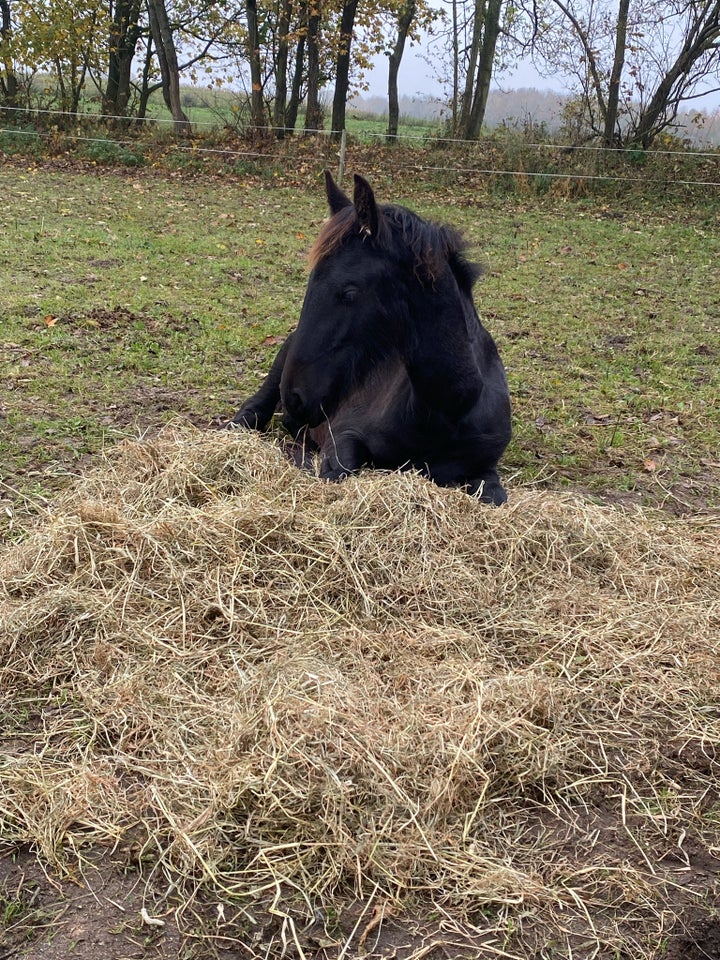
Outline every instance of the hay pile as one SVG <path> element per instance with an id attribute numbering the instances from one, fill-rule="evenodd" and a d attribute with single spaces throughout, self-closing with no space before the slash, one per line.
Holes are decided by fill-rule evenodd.
<path id="1" fill-rule="evenodd" d="M 510 506 L 496 510 L 410 475 L 371 474 L 331 486 L 295 471 L 276 448 L 251 433 L 209 435 L 174 426 L 151 442 L 123 444 L 66 495 L 28 538 L 0 555 L 0 695 L 5 703 L 0 815 L 5 837 L 31 842 L 49 862 L 62 865 L 87 843 L 128 845 L 156 883 L 250 906 L 264 900 L 304 923 L 315 909 L 355 897 L 433 906 L 449 918 L 504 932 L 506 945 L 527 926 L 535 941 L 604 946 L 633 943 L 634 957 L 649 956 L 677 912 L 691 845 L 711 858 L 720 838 L 718 806 L 720 563 L 717 521 L 661 521 L 545 492 L 512 491 Z"/>

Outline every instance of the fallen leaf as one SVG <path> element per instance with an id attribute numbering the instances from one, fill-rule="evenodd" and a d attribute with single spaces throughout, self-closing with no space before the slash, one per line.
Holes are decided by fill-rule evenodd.
<path id="1" fill-rule="evenodd" d="M 52 315 L 48 315 L 44 318 L 44 322 L 47 327 L 54 327 L 57 323 L 58 318 Z"/>
<path id="2" fill-rule="evenodd" d="M 589 425 L 598 425 L 607 426 L 613 422 L 613 415 L 595 414 L 591 412 L 586 412 L 585 417 L 585 423 Z"/>

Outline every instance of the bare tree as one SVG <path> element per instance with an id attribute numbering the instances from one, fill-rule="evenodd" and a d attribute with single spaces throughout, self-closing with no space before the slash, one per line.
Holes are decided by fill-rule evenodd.
<path id="1" fill-rule="evenodd" d="M 473 140 L 478 138 L 483 123 L 494 65 L 496 46 L 500 34 L 503 0 L 476 0 L 471 44 L 468 56 L 465 87 L 460 118 L 460 133 L 464 139 Z"/>
<path id="2" fill-rule="evenodd" d="M 557 15 L 537 38 L 533 47 L 548 68 L 575 77 L 581 121 L 588 139 L 595 137 L 607 146 L 635 144 L 648 148 L 662 131 L 673 123 L 683 102 L 694 97 L 700 82 L 717 75 L 720 58 L 720 0 L 617 0 L 617 8 L 605 0 L 549 0 Z"/>
<path id="3" fill-rule="evenodd" d="M 388 55 L 389 66 L 388 77 L 388 123 L 387 136 L 389 140 L 397 137 L 399 120 L 398 76 L 407 38 L 416 15 L 417 7 L 417 0 L 406 0 L 399 12 L 397 19 L 397 29 L 395 41 L 392 49 Z"/>
<path id="4" fill-rule="evenodd" d="M 612 146 L 615 142 L 619 132 L 617 128 L 621 82 L 625 59 L 627 39 L 628 19 L 630 0 L 619 0 L 619 6 L 616 24 L 614 56 L 608 89 L 607 105 L 605 113 L 603 139 L 606 146 Z"/>
<path id="5" fill-rule="evenodd" d="M 246 10 L 248 34 L 248 56 L 250 69 L 251 87 L 251 121 L 255 131 L 261 130 L 266 126 L 263 96 L 262 69 L 258 22 L 257 0 L 246 0 Z"/>
<path id="6" fill-rule="evenodd" d="M 161 74 L 163 97 L 173 119 L 173 125 L 175 132 L 183 134 L 191 133 L 191 124 L 181 105 L 180 93 L 179 69 L 175 44 L 164 0 L 147 0 L 147 5 L 151 29 Z"/>
<path id="7" fill-rule="evenodd" d="M 477 139 L 482 128 L 491 81 L 496 65 L 496 51 L 503 29 L 502 23 L 504 0 L 451 0 L 452 16 L 449 31 L 445 34 L 446 50 L 449 54 L 452 79 L 451 109 L 453 133 L 468 140 Z"/>
<path id="8" fill-rule="evenodd" d="M 632 131 L 633 139 L 647 148 L 658 133 L 674 121 L 681 103 L 692 98 L 698 81 L 707 78 L 713 69 L 717 73 L 720 56 L 720 0 L 689 5 L 690 16 L 686 19 L 683 42 L 673 62 L 668 64 L 651 97 L 639 115 Z"/>
<path id="9" fill-rule="evenodd" d="M 352 34 L 359 0 L 344 0 L 341 15 L 335 75 L 335 90 L 333 100 L 331 127 L 333 137 L 337 138 L 345 127 L 346 104 L 348 96 L 350 77 Z"/>

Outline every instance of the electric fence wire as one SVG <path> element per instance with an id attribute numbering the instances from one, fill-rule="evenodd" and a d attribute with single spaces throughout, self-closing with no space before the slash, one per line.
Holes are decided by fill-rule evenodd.
<path id="1" fill-rule="evenodd" d="M 384 165 L 399 171 L 412 170 L 421 172 L 516 178 L 617 183 L 641 183 L 649 185 L 670 185 L 720 188 L 720 180 L 709 180 L 622 175 L 607 173 L 533 171 L 487 166 L 442 165 L 418 160 L 413 162 L 405 154 L 403 160 L 387 157 L 383 159 Z M 178 141 L 172 145 L 175 151 L 200 156 L 222 157 L 228 160 L 257 160 L 280 165 L 297 162 L 297 157 L 253 149 L 234 149 L 182 144 Z M 569 154 L 576 151 L 589 151 L 596 155 L 607 154 L 617 158 L 631 151 L 599 146 L 546 143 L 523 143 L 525 149 L 552 150 L 559 154 Z M 460 145 L 466 148 L 466 153 L 482 151 L 483 141 L 469 141 L 431 135 L 420 137 L 413 135 L 399 134 L 392 137 L 392 142 L 421 141 L 429 146 Z M 137 142 L 131 138 L 93 137 L 63 132 L 63 137 L 70 142 L 127 148 Z M 338 137 L 340 132 L 329 130 L 292 130 L 288 128 L 243 126 L 243 133 L 290 133 L 296 136 L 310 135 L 330 140 L 334 136 Z M 6 112 L 14 110 L 27 116 L 32 113 L 76 119 L 81 122 L 119 119 L 100 114 L 75 113 L 47 110 L 25 110 L 21 108 L 2 108 Z M 651 151 L 654 156 L 677 156 L 689 159 L 720 161 L 720 152 L 659 150 Z M 0 127 L 0 135 L 31 139 L 51 140 L 55 134 L 11 127 Z M 165 118 L 147 118 L 140 121 L 128 117 L 126 122 L 136 125 L 147 123 L 172 125 L 175 121 Z M 387 135 L 369 132 L 353 139 L 361 142 L 364 138 L 388 142 Z M 319 165 L 327 164 L 327 156 L 303 156 L 303 160 Z M 192 122 L 192 126 L 217 128 L 217 122 Z"/>
<path id="2" fill-rule="evenodd" d="M 119 118 L 113 115 L 75 112 L 35 108 L 1 107 L 1 112 L 27 116 L 31 115 L 54 116 L 65 119 L 70 118 L 82 122 L 109 121 L 139 128 L 147 124 L 172 127 L 176 121 L 169 117 Z M 611 147 L 593 144 L 582 144 L 526 141 L 523 147 L 569 153 L 584 152 L 600 154 L 619 155 L 639 152 L 639 147 Z M 442 136 L 436 133 L 418 134 L 389 134 L 369 131 L 360 135 L 365 138 L 386 141 L 417 141 L 422 143 L 462 145 L 470 149 L 476 146 L 479 141 L 453 137 Z M 292 135 L 314 135 L 339 138 L 342 132 L 337 130 L 297 128 L 267 125 L 261 127 L 243 123 L 241 132 L 255 134 L 280 133 Z M 711 151 L 695 149 L 679 150 L 652 148 L 652 156 L 672 156 L 695 159 L 720 159 L 720 148 Z M 219 129 L 219 121 L 202 121 L 190 120 L 191 128 Z M 231 117 L 225 124 L 237 123 L 237 117 Z"/>

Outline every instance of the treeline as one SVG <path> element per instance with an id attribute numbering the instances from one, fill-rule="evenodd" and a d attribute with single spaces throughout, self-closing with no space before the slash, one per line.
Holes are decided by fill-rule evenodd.
<path id="1" fill-rule="evenodd" d="M 440 11 L 425 0 L 199 0 L 0 0 L 0 106 L 10 118 L 15 111 L 37 107 L 38 99 L 67 115 L 98 108 L 112 123 L 146 118 L 151 93 L 160 90 L 179 134 L 192 129 L 181 99 L 181 82 L 214 86 L 244 83 L 252 130 L 284 137 L 297 126 L 303 104 L 303 128 L 309 132 L 329 126 L 335 135 L 345 128 L 348 99 L 359 89 L 372 57 L 385 52 L 388 64 L 387 135 L 396 137 L 400 108 L 398 83 L 407 42 L 432 32 L 435 70 L 447 91 L 445 114 L 448 131 L 460 139 L 477 140 L 487 120 L 491 83 L 498 67 L 530 55 L 544 72 L 563 79 L 570 93 L 563 110 L 564 125 L 573 143 L 594 141 L 608 147 L 650 147 L 660 133 L 674 124 L 682 107 L 707 87 L 720 89 L 720 0 L 533 0 L 532 5 L 502 0 L 454 0 Z M 332 89 L 332 102 L 326 110 L 325 96 Z M 50 82 L 38 85 L 39 76 L 50 76 Z"/>
<path id="2" fill-rule="evenodd" d="M 533 88 L 519 88 L 508 90 L 490 90 L 485 114 L 484 127 L 490 131 L 501 128 L 539 139 L 552 139 L 565 142 L 572 138 L 566 123 L 566 113 L 570 112 L 571 123 L 575 106 L 573 97 L 552 91 Z M 713 110 L 691 109 L 679 110 L 668 132 L 675 143 L 693 148 L 720 146 L 720 107 Z M 418 120 L 433 124 L 434 133 L 443 128 L 448 112 L 448 104 L 440 99 L 427 97 L 402 95 L 400 99 L 401 118 Z M 349 103 L 350 116 L 366 114 L 383 117 L 387 110 L 387 99 L 377 95 L 357 95 Z M 662 144 L 670 142 L 666 136 Z"/>

